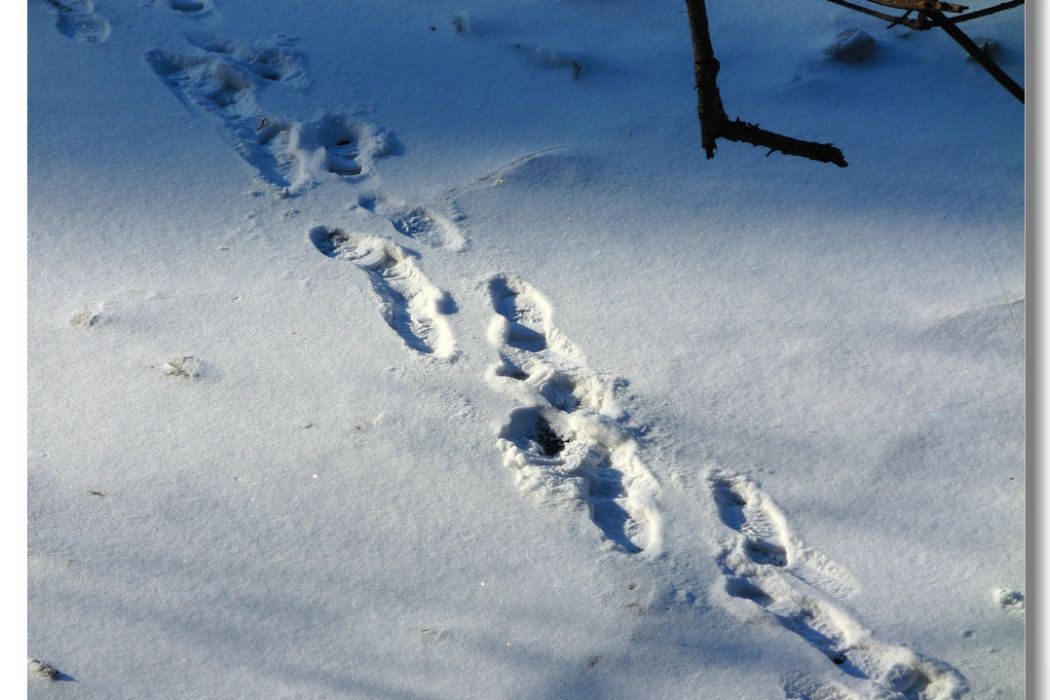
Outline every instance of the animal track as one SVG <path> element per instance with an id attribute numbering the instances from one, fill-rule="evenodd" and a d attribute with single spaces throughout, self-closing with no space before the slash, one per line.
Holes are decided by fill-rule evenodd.
<path id="1" fill-rule="evenodd" d="M 465 245 L 465 239 L 459 228 L 454 222 L 429 208 L 421 206 L 410 206 L 392 201 L 381 195 L 375 194 L 364 194 L 359 197 L 358 206 L 372 213 L 386 218 L 397 232 L 407 237 L 435 248 L 447 248 L 455 251 L 462 250 Z"/>
<path id="2" fill-rule="evenodd" d="M 661 546 L 659 520 L 653 501 L 658 488 L 655 479 L 638 456 L 638 444 L 620 418 L 611 389 L 586 367 L 582 353 L 552 324 L 550 304 L 538 291 L 519 279 L 499 275 L 489 280 L 489 291 L 495 315 L 488 338 L 500 353 L 500 363 L 490 371 L 489 381 L 502 388 L 509 377 L 515 390 L 525 390 L 524 407 L 514 411 L 499 435 L 505 465 L 515 470 L 519 486 L 547 501 L 586 505 L 592 521 L 617 550 L 632 554 L 647 550 L 658 553 Z"/>
<path id="3" fill-rule="evenodd" d="M 292 196 L 334 174 L 344 179 L 361 179 L 373 169 L 373 159 L 396 152 L 397 140 L 384 131 L 347 115 L 328 114 L 313 122 L 291 122 L 263 111 L 257 103 L 256 94 L 261 81 L 290 81 L 299 85 L 304 79 L 296 57 L 276 47 L 243 49 L 231 43 L 197 34 L 191 40 L 203 53 L 181 55 L 157 49 L 146 53 L 146 59 L 154 71 L 188 108 L 200 110 L 221 120 L 226 139 L 242 158 L 255 168 L 261 178 L 288 196 Z"/>
<path id="4" fill-rule="evenodd" d="M 363 236 L 335 228 L 317 227 L 310 231 L 310 240 L 319 251 L 328 257 L 349 260 L 367 272 L 373 288 L 380 300 L 382 316 L 389 326 L 400 335 L 407 346 L 420 353 L 451 361 L 456 356 L 456 345 L 446 316 L 456 310 L 450 296 L 433 285 L 418 268 L 412 254 L 387 239 Z"/>
<path id="5" fill-rule="evenodd" d="M 56 28 L 64 35 L 72 39 L 83 43 L 96 44 L 104 43 L 110 36 L 110 24 L 105 18 L 95 12 L 92 0 L 43 0 L 47 5 L 57 13 Z"/>
<path id="6" fill-rule="evenodd" d="M 635 453 L 636 445 L 622 429 L 559 413 L 555 410 L 533 407 L 515 410 L 500 433 L 505 465 L 516 470 L 520 487 L 546 501 L 586 505 L 592 521 L 615 547 L 629 554 L 640 553 L 650 545 L 654 515 L 643 494 L 650 495 L 656 484 Z"/>
<path id="7" fill-rule="evenodd" d="M 840 670 L 850 676 L 872 683 L 880 696 L 904 700 L 927 700 L 957 698 L 966 693 L 966 685 L 958 673 L 943 663 L 923 657 L 904 647 L 885 644 L 872 639 L 871 633 L 840 608 L 823 597 L 819 590 L 837 594 L 853 590 L 853 583 L 839 567 L 805 547 L 788 532 L 784 516 L 770 499 L 750 479 L 722 470 L 712 470 L 708 475 L 711 492 L 723 523 L 735 533 L 723 547 L 717 561 L 726 578 L 725 590 L 731 596 L 754 603 L 767 611 L 782 625 L 822 653 Z M 791 697 L 837 697 L 833 694 L 806 696 L 797 694 Z"/>

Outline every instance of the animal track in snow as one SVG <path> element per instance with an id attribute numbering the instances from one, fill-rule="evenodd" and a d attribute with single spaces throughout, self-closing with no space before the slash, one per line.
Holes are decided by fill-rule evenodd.
<path id="1" fill-rule="evenodd" d="M 374 194 L 366 194 L 359 197 L 358 206 L 372 213 L 386 218 L 397 232 L 407 237 L 435 248 L 446 248 L 457 251 L 462 250 L 465 245 L 465 240 L 459 228 L 453 221 L 429 208 L 422 206 L 410 206 L 390 200 L 382 195 Z"/>
<path id="2" fill-rule="evenodd" d="M 723 546 L 717 561 L 726 578 L 725 592 L 734 597 L 750 601 L 767 611 L 782 625 L 822 653 L 840 670 L 850 676 L 871 683 L 879 697 L 901 700 L 945 700 L 961 697 L 967 689 L 962 677 L 954 670 L 941 662 L 920 656 L 908 648 L 879 642 L 844 610 L 824 597 L 819 590 L 839 594 L 854 587 L 843 570 L 805 547 L 787 531 L 785 517 L 755 483 L 745 477 L 717 469 L 709 471 L 708 480 L 721 520 L 734 534 Z"/>
<path id="3" fill-rule="evenodd" d="M 385 321 L 403 340 L 407 346 L 418 352 L 447 360 L 456 356 L 456 345 L 446 316 L 454 311 L 454 304 L 450 296 L 432 284 L 422 273 L 409 252 L 390 241 L 381 237 L 363 236 L 335 228 L 317 227 L 310 231 L 310 240 L 319 251 L 329 257 L 351 261 L 367 272 L 372 286 L 381 303 L 381 312 Z"/>
<path id="4" fill-rule="evenodd" d="M 97 44 L 104 43 L 110 36 L 110 24 L 105 18 L 95 12 L 93 0 L 44 0 L 47 5 L 57 13 L 56 28 L 63 34 L 71 39 L 84 43 Z"/>
<path id="5" fill-rule="evenodd" d="M 261 178 L 290 197 L 330 176 L 354 180 L 366 177 L 373 168 L 373 159 L 396 151 L 397 144 L 391 135 L 361 120 L 343 114 L 329 114 L 311 122 L 288 121 L 263 111 L 257 103 L 256 94 L 261 81 L 297 80 L 296 62 L 285 54 L 240 50 L 231 44 L 198 36 L 194 39 L 203 49 L 199 54 L 181 55 L 157 49 L 147 53 L 146 58 L 155 72 L 187 107 L 200 110 L 221 120 L 226 139 L 242 158 L 255 168 Z"/>
<path id="6" fill-rule="evenodd" d="M 489 280 L 489 291 L 495 314 L 489 335 L 490 342 L 499 350 L 501 362 L 489 372 L 489 381 L 498 387 L 525 390 L 524 407 L 514 411 L 499 435 L 505 465 L 515 470 L 518 486 L 545 501 L 586 506 L 593 522 L 615 549 L 632 554 L 646 550 L 655 555 L 661 548 L 660 522 L 653 502 L 659 486 L 638 455 L 639 444 L 625 425 L 610 388 L 587 367 L 581 352 L 552 324 L 550 303 L 536 290 L 520 279 L 499 275 Z"/>

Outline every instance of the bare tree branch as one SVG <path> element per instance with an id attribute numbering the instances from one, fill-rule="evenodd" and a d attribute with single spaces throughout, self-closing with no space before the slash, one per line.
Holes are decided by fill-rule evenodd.
<path id="1" fill-rule="evenodd" d="M 894 25 L 898 24 L 902 24 L 916 30 L 922 30 L 929 29 L 932 25 L 930 22 L 922 19 L 912 19 L 905 16 L 896 16 L 873 10 L 853 3 L 846 0 L 827 0 L 827 1 L 854 11 L 892 22 Z"/>
<path id="2" fill-rule="evenodd" d="M 738 119 L 731 121 L 726 114 L 717 84 L 717 77 L 720 67 L 712 46 L 704 0 L 686 0 L 693 43 L 694 67 L 698 97 L 698 114 L 701 130 L 701 144 L 709 160 L 714 157 L 718 138 L 747 143 L 789 155 L 793 155 L 846 167 L 847 163 L 841 151 L 832 145 L 799 140 L 762 129 L 757 126 Z"/>
<path id="3" fill-rule="evenodd" d="M 948 3 L 943 3 L 938 0 L 867 0 L 868 2 L 882 6 L 905 10 L 912 10 L 924 12 L 938 11 L 954 13 L 959 13 L 964 11 L 969 8 L 966 6 Z"/>

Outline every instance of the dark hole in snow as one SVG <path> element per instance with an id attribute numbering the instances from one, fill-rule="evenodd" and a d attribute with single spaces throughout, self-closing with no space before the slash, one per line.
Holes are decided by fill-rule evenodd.
<path id="1" fill-rule="evenodd" d="M 549 423 L 542 416 L 538 416 L 532 438 L 543 449 L 545 456 L 555 456 L 564 450 L 565 442 L 551 427 Z"/>

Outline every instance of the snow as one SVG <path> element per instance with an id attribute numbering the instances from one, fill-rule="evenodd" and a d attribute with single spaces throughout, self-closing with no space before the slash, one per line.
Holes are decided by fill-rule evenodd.
<path id="1" fill-rule="evenodd" d="M 28 656 L 56 678 L 29 677 L 30 698 L 428 697 L 1011 698 L 1023 695 L 1025 595 L 1024 110 L 945 36 L 886 27 L 826 3 L 708 3 L 726 112 L 795 137 L 835 142 L 851 165 L 845 170 L 724 142 L 711 162 L 699 150 L 689 35 L 683 2 L 457 0 L 451 3 L 40 0 L 28 6 L 29 421 Z M 1023 74 L 1023 15 L 1017 10 L 974 22 L 1012 76 Z M 831 61 L 826 51 L 854 29 L 872 35 L 877 50 L 858 62 Z"/>

